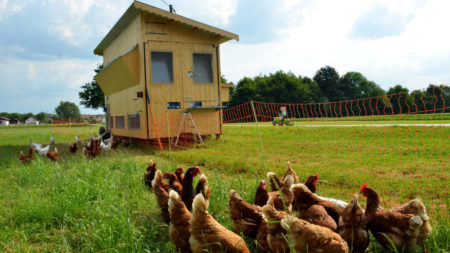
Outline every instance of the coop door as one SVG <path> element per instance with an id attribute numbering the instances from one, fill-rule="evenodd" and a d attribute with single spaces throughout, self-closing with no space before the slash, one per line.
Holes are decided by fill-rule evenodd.
<path id="1" fill-rule="evenodd" d="M 211 45 L 186 44 L 183 53 L 183 96 L 184 108 L 195 107 L 215 106 L 218 105 L 218 94 L 217 63 L 216 48 Z"/>

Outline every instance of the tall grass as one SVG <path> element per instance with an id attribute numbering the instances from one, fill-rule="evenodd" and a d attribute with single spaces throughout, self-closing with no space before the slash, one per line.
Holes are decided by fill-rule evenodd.
<path id="1" fill-rule="evenodd" d="M 221 223 L 231 229 L 228 207 L 228 191 L 234 188 L 247 201 L 252 202 L 258 183 L 268 171 L 283 172 L 287 166 L 287 160 L 291 160 L 294 168 L 302 179 L 317 172 L 319 177 L 329 182 L 318 186 L 318 194 L 350 201 L 352 193 L 359 191 L 360 184 L 367 183 L 379 192 L 384 207 L 391 207 L 416 197 L 422 198 L 430 212 L 434 232 L 427 242 L 428 252 L 447 252 L 449 248 L 448 182 L 450 170 L 449 165 L 449 128 L 394 127 L 390 128 L 299 128 L 273 127 L 260 129 L 264 148 L 264 163 L 262 159 L 259 138 L 255 128 L 224 126 L 225 133 L 219 141 L 209 141 L 191 148 L 172 152 L 157 152 L 149 147 L 133 144 L 131 148 L 104 153 L 95 159 L 88 159 L 79 153 L 74 155 L 68 153 L 67 143 L 73 141 L 75 135 L 79 135 L 85 140 L 90 133 L 98 131 L 98 127 L 0 129 L 0 252 L 175 252 L 174 247 L 168 236 L 168 226 L 162 222 L 154 196 L 142 183 L 142 176 L 149 160 L 156 160 L 159 169 L 172 171 L 179 166 L 200 165 L 202 172 L 207 175 L 211 189 L 209 212 Z M 28 150 L 30 136 L 36 143 L 48 143 L 52 132 L 56 137 L 56 143 L 60 151 L 60 159 L 55 164 L 42 156 L 25 165 L 18 162 L 18 152 Z M 372 240 L 369 252 L 384 252 L 376 242 Z M 252 252 L 258 252 L 253 241 L 245 239 Z"/>

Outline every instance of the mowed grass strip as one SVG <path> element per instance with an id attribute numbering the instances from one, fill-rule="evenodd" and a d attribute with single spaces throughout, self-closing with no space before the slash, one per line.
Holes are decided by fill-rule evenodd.
<path id="1" fill-rule="evenodd" d="M 258 183 L 268 171 L 284 172 L 289 159 L 302 179 L 317 172 L 320 178 L 329 181 L 318 186 L 318 194 L 349 201 L 352 193 L 358 192 L 360 184 L 367 183 L 379 192 L 383 206 L 388 207 L 403 203 L 415 197 L 421 197 L 429 210 L 434 230 L 427 243 L 428 252 L 447 252 L 449 243 L 448 187 L 449 169 L 449 128 L 435 127 L 430 128 L 410 127 L 371 128 L 294 128 L 280 127 L 266 128 L 224 127 L 224 134 L 219 141 L 212 140 L 188 149 L 171 152 L 156 152 L 151 148 L 138 145 L 104 154 L 95 159 L 87 159 L 79 153 L 74 155 L 68 153 L 67 143 L 72 142 L 75 134 L 87 139 L 88 134 L 99 131 L 97 127 L 90 127 L 42 129 L 36 132 L 17 131 L 6 135 L 0 129 L 0 151 L 7 151 L 6 162 L 0 163 L 0 226 L 6 228 L 0 231 L 0 251 L 13 252 L 67 251 L 72 252 L 171 252 L 175 250 L 168 236 L 168 226 L 162 222 L 154 196 L 142 185 L 142 176 L 149 159 L 155 160 L 161 170 L 173 171 L 177 166 L 201 165 L 202 170 L 208 177 L 212 191 L 209 212 L 220 222 L 231 229 L 228 208 L 228 191 L 235 188 L 245 200 L 251 202 Z M 53 132 L 56 137 L 56 143 L 61 153 L 59 162 L 54 163 L 45 158 L 39 158 L 26 166 L 17 162 L 20 149 L 28 150 L 29 136 L 41 143 L 46 143 Z M 373 239 L 369 252 L 384 252 Z M 253 253 L 258 251 L 251 240 L 246 240 Z M 263 154 L 260 144 L 257 129 L 262 136 Z M 361 205 L 365 206 L 365 200 L 360 196 Z"/>

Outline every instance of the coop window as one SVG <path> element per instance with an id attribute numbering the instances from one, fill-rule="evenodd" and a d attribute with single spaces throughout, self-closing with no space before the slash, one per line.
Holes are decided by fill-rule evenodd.
<path id="1" fill-rule="evenodd" d="M 168 107 L 166 108 L 171 109 L 180 109 L 180 102 L 168 102 Z"/>
<path id="2" fill-rule="evenodd" d="M 202 102 L 196 101 L 192 102 L 190 102 L 190 107 L 193 108 L 202 107 Z"/>
<path id="3" fill-rule="evenodd" d="M 128 129 L 140 129 L 140 119 L 139 114 L 132 114 L 128 115 Z"/>
<path id="4" fill-rule="evenodd" d="M 152 83 L 173 83 L 173 66 L 172 53 L 170 52 L 151 52 L 151 77 Z"/>
<path id="5" fill-rule="evenodd" d="M 110 116 L 110 128 L 114 128 L 114 116 Z"/>
<path id="6" fill-rule="evenodd" d="M 193 54 L 194 76 L 194 83 L 212 83 L 213 81 L 212 64 L 212 55 L 210 54 L 201 54 L 195 53 Z"/>
<path id="7" fill-rule="evenodd" d="M 115 116 L 115 128 L 121 129 L 125 129 L 125 117 L 123 116 Z"/>

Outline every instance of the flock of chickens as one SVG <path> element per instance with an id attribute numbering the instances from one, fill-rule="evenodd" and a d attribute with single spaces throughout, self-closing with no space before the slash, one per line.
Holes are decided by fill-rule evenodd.
<path id="1" fill-rule="evenodd" d="M 124 147 L 128 147 L 130 145 L 130 141 L 128 139 L 124 139 L 117 137 L 115 137 L 107 132 L 103 132 L 97 136 L 94 134 L 92 137 L 90 134 L 88 141 L 84 145 L 78 135 L 77 137 L 76 135 L 75 142 L 69 144 L 69 153 L 76 153 L 79 147 L 83 147 L 83 152 L 86 156 L 90 158 L 94 158 L 102 152 L 107 151 L 111 149 L 116 149 L 122 142 Z M 26 155 L 22 150 L 19 155 L 19 158 L 22 163 L 27 163 L 33 160 L 34 154 L 35 152 L 42 156 L 46 156 L 52 161 L 57 161 L 59 153 L 57 148 L 55 145 L 55 138 L 53 134 L 50 139 L 50 143 L 46 145 L 34 143 L 30 138 L 30 148 L 28 153 Z M 52 146 L 54 146 L 53 151 L 50 151 Z"/>
<path id="2" fill-rule="evenodd" d="M 164 221 L 169 224 L 169 235 L 178 250 L 182 252 L 250 252 L 240 235 L 255 239 L 260 252 L 316 252 L 329 253 L 352 252 L 365 252 L 369 245 L 369 230 L 383 247 L 407 250 L 417 244 L 421 245 L 425 251 L 425 241 L 432 231 L 424 204 L 417 198 L 402 206 L 392 209 L 381 208 L 379 197 L 375 190 L 363 184 L 360 191 L 367 200 L 365 211 L 358 203 L 358 194 L 354 195 L 350 203 L 316 195 L 316 184 L 319 180 L 317 175 L 308 177 L 305 183 L 300 183 L 299 178 L 289 163 L 289 167 L 281 178 L 271 171 L 266 175 L 272 191 L 268 190 L 266 181 L 262 180 L 257 189 L 253 204 L 246 202 L 234 189 L 229 192 L 229 209 L 235 232 L 229 230 L 217 222 L 208 211 L 210 192 L 206 176 L 202 173 L 194 192 L 193 179 L 201 173 L 198 166 L 187 169 L 183 176 L 184 169 L 178 168 L 174 173 L 161 171 L 156 168 L 156 163 L 150 162 L 143 179 L 144 183 L 154 192 Z"/>

